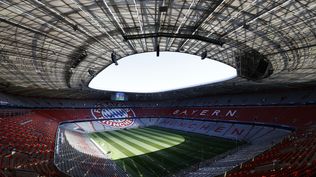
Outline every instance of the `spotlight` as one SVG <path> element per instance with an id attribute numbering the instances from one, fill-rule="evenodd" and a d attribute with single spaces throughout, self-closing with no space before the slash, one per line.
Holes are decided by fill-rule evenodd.
<path id="1" fill-rule="evenodd" d="M 73 25 L 73 30 L 76 31 L 78 30 L 78 25 Z"/>
<path id="2" fill-rule="evenodd" d="M 88 55 L 86 50 L 83 50 L 79 57 L 80 62 L 81 61 L 85 59 Z"/>
<path id="3" fill-rule="evenodd" d="M 203 51 L 205 52 L 202 52 L 201 57 L 202 60 L 206 58 L 207 56 L 207 51 Z"/>
<path id="4" fill-rule="evenodd" d="M 91 69 L 88 70 L 89 75 L 93 77 L 95 75 L 95 71 Z"/>
<path id="5" fill-rule="evenodd" d="M 249 25 L 245 23 L 242 27 L 245 29 L 249 29 Z"/>
<path id="6" fill-rule="evenodd" d="M 116 59 L 116 54 L 113 52 L 112 51 L 111 56 L 112 62 L 116 64 L 114 65 L 118 65 L 118 63 Z"/>

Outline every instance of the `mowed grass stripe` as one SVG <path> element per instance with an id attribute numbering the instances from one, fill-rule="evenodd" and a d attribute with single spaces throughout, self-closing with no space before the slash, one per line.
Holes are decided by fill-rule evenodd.
<path id="1" fill-rule="evenodd" d="M 157 177 L 168 176 L 168 174 L 177 172 L 179 170 L 192 165 L 204 159 L 208 159 L 226 150 L 235 146 L 235 142 L 231 143 L 230 141 L 192 133 L 188 133 L 180 131 L 163 128 L 152 127 L 150 128 L 144 128 L 124 130 L 119 130 L 110 132 L 105 132 L 105 135 L 112 136 L 111 140 L 120 145 L 116 141 L 120 140 L 132 146 L 140 151 L 144 151 L 144 149 L 150 150 L 157 149 L 153 151 L 155 152 L 145 151 L 145 154 L 134 156 L 128 156 L 126 153 L 126 149 L 132 152 L 129 147 L 118 147 L 112 142 L 107 142 L 113 145 L 109 148 L 113 147 L 121 151 L 129 158 L 126 158 L 115 160 L 117 164 L 134 177 L 144 176 L 153 177 Z M 182 141 L 185 136 L 185 141 L 179 144 L 176 144 Z M 228 146 L 221 148 L 222 143 Z M 114 133 L 116 135 L 109 135 Z M 105 138 L 104 141 L 108 141 Z M 166 147 L 167 145 L 172 147 Z M 139 150 L 140 146 L 142 150 Z"/>
<path id="2" fill-rule="evenodd" d="M 96 141 L 102 149 L 101 149 L 106 155 L 108 151 L 111 151 L 111 155 L 112 159 L 124 158 L 129 157 L 110 143 L 107 142 L 109 141 L 106 141 L 102 138 L 96 134 L 92 134 L 92 139 Z"/>
<path id="3" fill-rule="evenodd" d="M 142 129 L 138 129 L 140 130 L 133 130 L 130 132 L 139 133 L 146 134 L 157 137 L 161 137 L 162 138 L 168 142 L 168 144 L 171 143 L 183 141 L 184 137 L 182 136 L 177 135 L 179 134 L 175 134 L 173 137 L 170 135 L 165 134 L 161 133 L 153 132 L 150 130 Z M 175 137 L 176 136 L 178 137 Z"/>
<path id="4" fill-rule="evenodd" d="M 138 171 L 137 167 L 130 167 L 129 163 L 132 163 L 131 160 L 127 161 L 115 162 L 119 164 L 124 170 L 125 171 L 130 171 L 128 172 L 132 174 L 131 175 L 135 176 L 139 176 L 141 174 L 139 170 Z M 118 148 L 109 143 L 106 143 L 112 148 L 109 150 L 117 152 L 118 155 L 119 153 L 120 158 L 122 157 L 126 157 L 127 159 L 128 155 L 124 154 L 123 152 L 118 150 Z M 93 134 L 96 138 L 103 142 L 108 142 L 106 138 L 102 137 L 101 135 L 97 135 L 97 133 Z M 112 154 L 111 155 L 112 157 Z"/>
<path id="5" fill-rule="evenodd" d="M 162 166 L 157 166 L 157 163 L 159 163 L 159 157 L 158 159 L 154 159 L 145 155 L 143 156 L 135 157 L 133 162 L 137 162 L 139 164 L 143 165 L 144 169 L 145 168 L 152 173 L 156 173 L 156 170 L 162 171 L 160 170 L 166 170 L 166 168 Z M 117 138 L 118 139 L 126 141 L 127 144 L 134 147 L 139 150 L 144 152 L 145 153 L 143 154 L 152 152 L 152 150 L 147 149 L 136 143 L 141 143 L 139 142 L 134 142 L 134 140 L 132 136 L 126 135 L 121 132 L 123 131 L 113 131 L 111 132 L 106 132 Z M 143 143 L 142 143 L 143 145 L 145 144 Z M 166 160 L 168 160 L 167 158 Z"/>
<path id="6" fill-rule="evenodd" d="M 168 130 L 170 131 L 165 134 L 172 134 L 170 135 L 174 134 L 172 133 L 179 134 L 182 136 L 190 138 L 194 137 L 195 141 L 200 141 L 204 142 L 206 138 L 207 139 L 209 139 L 212 137 L 209 137 L 197 135 L 193 133 L 192 132 L 189 136 L 189 134 L 183 131 L 172 130 Z M 166 131 L 166 129 L 159 127 L 151 127 L 149 128 L 144 128 L 144 130 L 152 131 L 157 133 L 161 133 Z"/>
<path id="7" fill-rule="evenodd" d="M 177 145 L 171 148 L 176 149 L 177 149 L 177 153 L 178 152 L 184 153 L 186 156 L 190 156 L 192 158 L 198 159 L 197 158 L 195 155 L 192 156 L 191 154 L 195 154 L 195 153 L 191 151 L 194 151 L 202 146 L 205 146 L 205 143 L 197 143 L 191 140 L 190 145 L 186 146 L 182 146 L 179 149 Z M 147 132 L 139 131 L 133 131 L 134 134 L 148 135 L 152 135 L 151 139 L 154 140 L 156 141 L 154 142 L 162 142 L 168 144 L 173 143 L 171 144 L 175 144 L 176 143 L 172 140 L 165 138 L 165 135 L 161 133 L 160 134 L 156 134 L 151 132 L 148 130 L 145 131 Z M 218 152 L 209 151 L 205 151 L 205 153 L 212 156 Z M 178 134 L 177 136 L 179 136 Z M 185 141 L 187 141 L 186 139 Z M 182 143 L 184 143 L 183 141 Z"/>
<path id="8" fill-rule="evenodd" d="M 134 148 L 135 149 L 136 149 L 143 154 L 151 152 L 158 150 L 160 149 L 153 147 L 150 146 L 144 147 L 136 143 L 140 143 L 144 145 L 148 145 L 146 144 L 141 142 L 134 139 L 134 137 L 133 137 L 128 134 L 123 133 L 120 131 L 111 131 L 113 132 L 108 132 L 108 134 L 123 142 L 129 146 Z M 141 155 L 140 153 L 139 155 Z"/>
<path id="9" fill-rule="evenodd" d="M 176 155 L 177 158 L 179 159 L 179 158 L 183 159 L 182 161 L 190 159 L 191 160 L 198 160 L 202 157 L 198 156 L 196 156 L 196 151 L 197 149 L 201 149 L 204 145 L 203 144 L 199 145 L 192 146 L 192 142 L 191 141 L 190 145 L 184 145 L 178 144 L 180 145 L 173 146 L 165 150 L 161 151 L 162 153 L 167 151 L 171 153 L 168 154 Z M 211 157 L 215 155 L 217 153 L 212 151 L 203 150 L 203 157 Z M 151 139 L 157 141 L 155 142 L 159 142 L 163 141 L 162 139 L 157 137 L 157 135 L 154 135 L 150 137 Z M 149 136 L 149 133 L 148 133 L 133 131 L 133 134 L 140 134 L 143 136 Z M 162 132 L 159 136 L 163 136 Z"/>
<path id="10" fill-rule="evenodd" d="M 133 143 L 137 143 L 137 145 L 139 145 L 147 150 L 147 151 L 143 153 L 147 153 L 157 151 L 165 148 L 168 147 L 173 146 L 168 144 L 168 145 L 153 141 L 153 139 L 152 139 L 146 135 L 135 135 L 135 133 L 133 133 L 125 131 L 126 132 L 121 131 L 119 132 L 114 132 L 117 134 L 128 141 L 132 141 Z M 154 146 L 155 143 L 159 143 L 160 147 Z M 131 139 L 126 139 L 125 137 L 129 137 Z"/>
<path id="11" fill-rule="evenodd" d="M 155 144 L 155 143 L 160 145 L 162 147 L 156 147 L 159 151 L 159 149 L 163 149 L 169 147 L 182 143 L 184 140 L 184 138 L 180 139 L 177 141 L 168 141 L 170 142 L 164 141 L 157 141 L 156 137 L 157 137 L 156 135 L 148 134 L 149 133 L 144 133 L 140 131 L 129 131 L 127 132 L 121 132 L 132 136 L 136 138 L 140 141 L 144 141 Z"/>
<path id="12" fill-rule="evenodd" d="M 185 166 L 189 166 L 189 164 L 187 162 L 191 160 L 199 160 L 200 158 L 195 156 L 194 153 L 193 149 L 192 149 L 189 151 L 185 151 L 185 150 L 173 147 L 167 148 L 164 149 L 164 146 L 160 146 L 159 140 L 155 142 L 152 142 L 152 139 L 156 139 L 154 137 L 146 138 L 149 135 L 144 134 L 141 138 L 137 137 L 134 136 L 136 135 L 131 134 L 127 135 L 134 139 L 138 139 L 141 143 L 141 141 L 145 141 L 146 143 L 150 143 L 148 140 L 151 141 L 151 147 L 152 146 L 154 146 L 162 150 L 158 151 L 156 152 L 158 153 L 152 153 L 154 154 L 150 156 L 153 156 L 156 160 L 157 158 L 158 163 L 162 163 L 162 160 L 168 167 L 168 163 L 170 167 L 170 165 L 180 166 L 178 167 L 182 168 Z M 126 133 L 128 132 L 126 131 L 120 131 Z M 135 132 L 136 131 L 132 132 L 135 133 Z"/>
<path id="13" fill-rule="evenodd" d="M 113 141 L 117 144 L 121 145 L 121 146 L 126 148 L 127 150 L 128 148 L 130 153 L 129 157 L 131 156 L 140 155 L 144 153 L 144 152 L 134 147 L 125 141 L 122 140 L 122 138 L 115 136 L 112 135 L 114 134 L 110 132 L 114 132 L 116 131 L 113 131 L 109 132 L 105 132 L 101 134 L 103 135 L 109 139 Z"/>
<path id="14" fill-rule="evenodd" d="M 218 149 L 226 148 L 230 148 L 232 143 L 234 146 L 234 142 L 232 142 L 229 140 L 221 139 L 213 137 L 209 137 L 195 133 L 191 133 L 190 135 L 186 132 L 185 132 L 178 130 L 169 130 L 169 131 L 180 134 L 185 137 L 190 139 L 194 138 L 194 141 L 203 143 L 207 143 L 209 145 L 214 147 Z M 164 132 L 167 130 L 164 128 L 160 128 L 162 127 L 156 128 L 158 127 L 152 127 L 148 128 L 143 128 L 146 130 L 153 131 L 159 133 Z"/>
<path id="15" fill-rule="evenodd" d="M 114 160 L 118 158 L 127 158 L 132 155 L 130 154 L 125 152 L 124 149 L 120 149 L 121 145 L 118 144 L 114 141 L 105 136 L 101 133 L 96 133 L 96 137 L 97 135 L 100 140 L 101 138 L 103 142 L 105 142 L 110 146 L 108 147 L 111 152 L 111 158 Z M 105 151 L 108 149 L 106 148 L 103 150 Z M 112 152 L 117 152 L 114 154 L 112 154 Z"/>
<path id="16" fill-rule="evenodd" d="M 235 145 L 235 143 L 230 140 L 222 139 L 211 137 L 209 137 L 202 135 L 194 133 L 189 134 L 189 133 L 181 131 L 173 130 L 171 130 L 169 131 L 174 132 L 183 135 L 186 139 L 186 140 L 190 141 L 190 147 L 193 146 L 197 146 L 196 149 L 200 149 L 202 144 L 202 147 L 206 149 L 212 153 L 218 154 L 223 152 L 229 149 L 232 149 Z M 158 128 L 158 132 L 162 132 L 166 130 L 165 129 L 159 130 Z M 151 130 L 155 131 L 156 130 L 155 128 L 151 129 Z"/>
<path id="17" fill-rule="evenodd" d="M 184 136 L 177 134 L 171 133 L 164 131 L 154 131 L 153 133 L 157 134 L 158 135 L 164 135 L 164 137 L 166 137 L 171 140 L 174 141 L 178 141 L 184 138 L 182 137 Z M 143 129 L 139 129 L 138 131 L 147 133 L 148 132 L 152 132 L 152 131 L 157 129 L 152 128 L 141 128 Z"/>
<path id="18" fill-rule="evenodd" d="M 185 150 L 187 154 L 188 153 L 192 152 L 192 151 L 202 147 L 205 147 L 206 142 L 201 143 L 197 142 L 193 141 L 195 140 L 190 140 L 186 139 L 185 141 L 187 141 L 184 143 L 187 143 L 191 144 L 187 146 L 183 146 L 182 145 L 181 150 Z M 155 135 L 153 138 L 154 140 L 164 142 L 168 142 L 173 141 L 167 138 L 169 137 L 164 137 L 164 135 L 163 134 L 159 134 L 151 132 L 148 130 L 145 131 L 147 132 L 140 132 L 143 133 Z M 206 153 L 213 155 L 217 152 L 207 151 Z"/>
<path id="19" fill-rule="evenodd" d="M 174 133 L 175 134 L 179 134 L 184 137 L 188 139 L 192 139 L 193 136 L 194 138 L 194 140 L 199 142 L 203 142 L 207 141 L 204 139 L 209 139 L 209 137 L 203 137 L 199 136 L 189 135 L 187 133 L 180 131 L 174 131 L 169 130 L 169 132 L 165 133 L 171 135 Z M 150 128 L 144 128 L 144 130 L 155 132 L 159 134 L 161 134 L 161 133 L 166 131 L 166 130 L 158 128 L 154 128 L 152 127 Z"/>
<path id="20" fill-rule="evenodd" d="M 186 137 L 186 140 L 188 144 L 190 144 L 189 146 L 185 146 L 180 148 L 186 151 L 190 154 L 190 152 L 195 151 L 196 151 L 196 149 L 204 148 L 208 150 L 209 151 L 205 151 L 206 154 L 213 155 L 217 154 L 217 150 L 211 146 L 207 145 L 209 144 L 209 140 L 207 138 L 205 141 L 201 142 L 196 142 L 194 138 L 193 140 L 191 137 Z M 173 141 L 167 137 L 164 137 L 164 135 L 160 133 L 159 134 L 150 130 L 143 130 L 146 131 L 141 133 L 144 133 L 149 134 L 156 135 L 155 138 L 156 139 L 159 141 Z"/>
<path id="21" fill-rule="evenodd" d="M 180 143 L 172 141 L 169 141 L 164 139 L 164 135 L 162 134 L 157 135 L 153 134 L 152 134 L 148 132 L 144 133 L 146 132 L 137 131 L 139 132 L 134 131 L 133 134 L 135 134 L 139 136 L 139 135 L 142 136 L 148 136 L 150 139 L 150 141 L 154 141 L 156 143 L 163 144 L 161 143 L 173 145 L 175 146 L 169 146 L 173 148 L 178 149 L 178 152 L 182 152 L 186 154 L 187 154 L 189 150 L 190 151 L 194 150 L 193 149 L 188 147 L 188 151 L 186 151 L 183 147 L 179 148 L 181 149 L 177 148 L 177 145 L 179 145 L 185 141 L 185 140 L 181 139 L 182 142 Z"/>
<path id="22" fill-rule="evenodd" d="M 168 170 L 170 167 L 173 171 L 178 170 L 189 166 L 193 163 L 187 163 L 192 160 L 195 159 L 194 161 L 200 160 L 200 158 L 195 156 L 191 156 L 187 154 L 189 154 L 189 152 L 184 152 L 182 153 L 178 151 L 184 151 L 181 149 L 174 149 L 172 146 L 171 148 L 163 149 L 161 151 L 153 152 L 155 153 L 150 153 L 149 155 L 154 158 L 156 162 L 153 164 L 151 164 L 151 162 L 145 164 L 145 166 L 150 167 L 151 165 L 156 166 L 160 163 L 161 164 L 163 164 L 164 168 L 163 166 L 164 169 L 158 169 L 159 171 L 163 170 L 164 171 Z M 129 137 L 134 138 L 136 138 L 132 135 Z M 141 161 L 144 159 L 139 159 L 136 161 L 141 160 Z M 137 157 L 133 158 L 136 160 Z M 126 131 L 123 132 L 126 133 Z M 135 145 L 134 143 L 133 147 Z M 166 167 L 168 168 L 165 168 L 164 167 Z"/>
<path id="23" fill-rule="evenodd" d="M 207 137 L 209 138 L 200 139 L 200 140 L 195 138 L 195 137 L 188 136 L 184 134 L 182 135 L 185 137 L 186 141 L 188 141 L 191 145 L 192 146 L 197 146 L 197 147 L 201 146 L 205 147 L 210 146 L 208 147 L 213 147 L 213 150 L 216 151 L 219 149 L 222 149 L 221 145 L 217 142 L 213 140 L 214 139 Z M 147 133 L 153 133 L 160 134 L 151 130 L 145 130 L 149 132 Z M 165 138 L 168 139 L 168 137 Z"/>
<path id="24" fill-rule="evenodd" d="M 173 154 L 168 154 L 163 157 L 159 155 L 152 155 L 151 153 L 149 157 L 147 154 L 145 154 L 141 156 L 132 157 L 137 162 L 141 162 L 146 168 L 150 168 L 151 171 L 153 171 L 153 173 L 160 171 L 168 171 L 168 169 L 166 167 L 172 163 L 178 164 L 179 160 L 181 163 L 182 159 L 175 159 L 178 158 L 172 155 Z M 135 139 L 135 137 L 130 135 L 131 134 L 124 134 L 128 131 L 123 131 L 116 131 L 111 133 L 114 133 L 130 143 L 132 143 L 131 145 L 141 149 L 144 150 L 149 148 L 144 148 L 142 149 L 142 146 L 144 146 L 148 147 L 149 145 L 145 143 L 143 143 L 147 141 L 142 142 Z M 148 154 L 152 152 L 152 150 L 148 150 Z M 155 148 L 151 146 L 150 148 Z M 173 160 L 173 162 L 169 161 L 172 160 Z M 163 158 L 163 163 L 162 161 Z"/>
<path id="25" fill-rule="evenodd" d="M 138 177 L 139 176 L 143 176 L 144 174 L 148 175 L 153 174 L 146 169 L 142 167 L 144 165 L 140 165 L 133 160 L 128 158 L 128 161 L 125 162 L 125 166 L 129 166 L 127 168 L 131 169 L 128 171 L 131 173 L 136 173 Z M 110 143 L 117 149 L 121 151 L 126 155 L 130 157 L 135 155 L 134 154 L 134 153 L 130 151 L 130 150 L 119 144 L 114 141 L 112 140 L 114 139 L 109 139 L 108 137 L 104 135 L 104 133 L 97 133 L 98 137 L 99 136 Z M 106 135 L 109 132 L 105 133 Z M 134 171 L 136 170 L 137 172 Z M 135 177 L 135 174 L 134 175 Z"/>
<path id="26" fill-rule="evenodd" d="M 134 135 L 135 131 L 133 134 L 131 134 L 125 131 L 123 132 L 119 132 L 133 138 L 133 140 L 137 141 L 137 143 L 144 144 L 143 142 L 146 142 L 147 145 L 145 146 L 150 146 L 156 148 L 160 156 L 156 157 L 157 160 L 156 161 L 162 158 L 164 158 L 164 161 L 168 161 L 176 163 L 182 163 L 185 159 L 181 158 L 183 157 L 182 154 L 177 156 L 177 155 L 175 154 L 179 152 L 166 153 L 165 151 L 160 151 L 168 148 L 164 147 L 166 146 L 161 146 L 159 142 L 160 141 L 151 141 L 154 140 L 154 137 L 149 137 L 146 135 L 142 135 L 140 136 Z M 172 146 L 167 147 L 170 148 L 174 146 Z M 180 151 L 182 150 L 180 149 L 179 149 Z M 153 152 L 155 151 L 150 151 Z"/>
<path id="27" fill-rule="evenodd" d="M 175 139 L 169 137 L 171 136 L 160 133 L 154 132 L 150 130 L 142 130 L 135 132 L 137 133 L 150 135 L 156 138 L 157 139 L 159 139 L 159 141 L 167 143 L 171 143 L 179 141 L 179 139 L 175 140 Z M 183 137 L 182 137 L 181 140 L 185 138 Z"/>
<path id="28" fill-rule="evenodd" d="M 169 142 L 164 142 L 157 138 L 157 136 L 148 134 L 141 132 L 133 131 L 133 132 L 129 134 L 140 141 L 147 141 L 145 142 L 150 143 L 151 146 L 154 146 L 162 150 L 162 149 L 166 149 L 166 147 L 173 148 L 182 143 L 176 142 L 177 143 L 173 142 L 172 144 Z M 173 153 L 181 153 L 179 152 L 188 153 L 183 151 L 182 149 L 175 148 L 179 151 Z M 183 139 L 180 140 L 183 141 Z M 182 157 L 182 154 L 181 155 Z"/>
<path id="29" fill-rule="evenodd" d="M 124 146 L 124 145 L 118 143 L 116 139 L 112 137 L 110 139 L 110 136 L 107 136 L 103 133 L 97 133 L 97 135 L 103 139 L 108 142 L 115 148 L 119 150 L 127 156 L 127 157 L 134 156 L 135 154 Z"/>
<path id="30" fill-rule="evenodd" d="M 151 146 L 151 148 L 156 148 L 158 152 L 159 151 L 163 149 L 167 149 L 163 146 L 161 146 L 159 142 L 154 142 L 149 139 L 146 137 L 136 137 L 135 135 L 131 134 L 127 134 L 127 132 L 126 131 L 122 132 L 117 132 L 115 133 L 121 134 L 122 138 L 127 141 L 130 145 L 135 147 L 136 148 L 140 148 L 138 149 L 144 151 L 144 154 L 154 152 L 154 151 L 149 150 L 141 146 L 140 144 L 148 146 Z M 159 158 L 165 158 L 164 161 L 169 162 L 174 162 L 179 163 L 183 162 L 184 159 L 179 157 L 179 156 L 174 155 L 174 153 L 162 153 L 164 154 L 159 154 L 161 155 L 157 157 L 156 161 L 159 161 Z M 125 138 L 128 137 L 130 138 Z M 149 140 L 151 141 L 148 141 Z"/>
<path id="31" fill-rule="evenodd" d="M 129 144 L 126 146 L 133 147 L 132 149 L 137 149 L 140 151 L 142 151 L 145 153 L 152 152 L 144 149 L 146 148 L 143 148 L 142 147 L 137 145 L 137 144 L 130 141 L 131 138 L 125 139 L 127 138 L 116 136 L 115 138 L 113 134 L 115 132 L 120 132 L 118 131 L 113 131 L 111 132 L 107 132 L 101 133 L 106 136 L 111 136 L 112 138 L 112 140 L 116 140 L 116 142 L 122 146 L 124 145 L 122 144 Z M 176 153 L 178 152 L 175 152 L 167 154 L 164 153 L 160 155 L 164 156 L 166 162 L 170 161 L 169 162 L 169 163 L 171 162 L 175 163 L 175 162 L 179 163 L 183 163 L 188 159 L 184 159 L 182 158 L 185 153 L 177 156 L 172 153 Z M 151 144 L 155 146 L 156 146 L 157 149 L 163 149 L 164 147 L 157 144 Z M 184 155 L 188 157 L 188 158 L 192 158 L 192 157 L 188 155 Z M 120 140 L 123 139 L 124 139 L 124 141 Z M 125 143 L 120 143 L 120 142 L 124 142 Z M 141 150 L 139 148 L 142 148 Z M 131 151 L 132 153 L 134 152 L 132 151 Z M 136 153 L 133 154 L 136 155 Z M 158 157 L 161 158 L 163 157 Z M 125 145 L 124 147 L 126 147 Z M 138 153 L 137 155 L 139 155 Z M 171 157 L 173 158 L 170 158 Z"/>

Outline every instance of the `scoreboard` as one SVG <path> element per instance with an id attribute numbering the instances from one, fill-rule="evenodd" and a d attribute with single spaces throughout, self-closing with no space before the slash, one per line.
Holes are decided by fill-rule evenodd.
<path id="1" fill-rule="evenodd" d="M 113 93 L 111 96 L 111 100 L 114 101 L 128 101 L 128 98 L 126 94 L 122 92 L 115 92 L 117 93 Z"/>

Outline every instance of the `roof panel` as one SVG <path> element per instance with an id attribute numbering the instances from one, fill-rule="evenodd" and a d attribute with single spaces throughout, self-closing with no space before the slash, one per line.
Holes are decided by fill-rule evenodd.
<path id="1" fill-rule="evenodd" d="M 314 82 L 315 74 L 314 69 L 316 53 L 316 22 L 315 18 L 316 4 L 314 0 L 293 1 L 289 0 L 271 1 L 232 0 L 226 1 L 219 0 L 213 1 L 196 0 L 180 1 L 145 1 L 123 0 L 118 1 L 108 0 L 100 1 L 78 0 L 50 0 L 46 1 L 26 0 L 13 0 L 0 3 L 0 55 L 2 59 L 0 63 L 1 80 L 9 83 L 13 87 L 22 87 L 14 91 L 23 94 L 23 88 L 42 91 L 43 89 L 78 90 L 87 89 L 83 83 L 88 83 L 91 78 L 87 72 L 87 68 L 94 68 L 97 72 L 112 63 L 110 56 L 112 52 L 116 52 L 118 59 L 132 54 L 153 51 L 158 43 L 161 51 L 176 51 L 199 55 L 204 51 L 209 52 L 207 57 L 235 66 L 234 52 L 247 49 L 254 49 L 267 57 L 271 62 L 275 71 L 272 77 L 262 82 L 261 87 L 272 85 L 277 81 L 289 85 L 296 77 L 302 83 Z M 204 41 L 197 37 L 224 41 L 223 46 Z M 85 52 L 89 54 L 78 62 L 79 56 Z M 159 11 L 161 6 L 166 7 L 166 11 Z M 254 83 L 245 82 L 246 87 Z M 5 91 L 10 92 L 10 88 L 5 88 Z M 131 35 L 134 39 L 128 39 Z M 285 78 L 291 78 L 290 82 Z M 227 87 L 232 86 L 228 82 Z M 69 93 L 65 91 L 65 97 Z"/>

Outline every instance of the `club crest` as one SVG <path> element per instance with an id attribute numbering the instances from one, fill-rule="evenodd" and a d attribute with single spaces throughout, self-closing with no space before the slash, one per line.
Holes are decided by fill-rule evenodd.
<path id="1" fill-rule="evenodd" d="M 128 108 L 120 108 L 116 109 L 104 108 L 97 108 L 95 109 L 91 109 L 91 113 L 95 119 L 110 119 L 108 120 L 103 120 L 98 122 L 100 123 L 107 126 L 123 128 L 128 127 L 134 124 L 134 119 L 130 119 L 136 116 L 133 110 Z M 111 119 L 116 119 L 114 120 L 109 120 Z"/>

